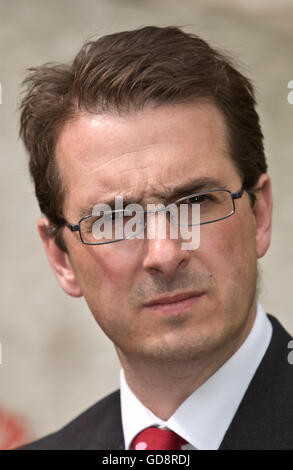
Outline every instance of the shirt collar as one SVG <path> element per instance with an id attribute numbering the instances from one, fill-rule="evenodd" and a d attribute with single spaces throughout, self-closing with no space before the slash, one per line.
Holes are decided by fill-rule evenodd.
<path id="1" fill-rule="evenodd" d="M 126 449 L 129 449 L 131 442 L 137 433 L 150 426 L 165 426 L 177 433 L 197 449 L 206 450 L 213 450 L 218 449 L 252 378 L 265 353 L 270 341 L 272 333 L 272 326 L 261 304 L 257 301 L 257 311 L 254 324 L 248 336 L 238 350 L 205 382 L 184 401 L 166 422 L 156 416 L 138 400 L 126 382 L 123 369 L 120 375 L 121 401 L 122 424 Z"/>

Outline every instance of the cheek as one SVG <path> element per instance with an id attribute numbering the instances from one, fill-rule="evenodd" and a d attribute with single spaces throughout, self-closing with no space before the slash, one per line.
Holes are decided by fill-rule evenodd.
<path id="1" fill-rule="evenodd" d="M 216 223 L 204 226 L 201 232 L 201 242 L 200 249 L 205 256 L 206 264 L 214 279 L 214 281 L 222 290 L 226 288 L 231 293 L 232 289 L 238 289 L 248 283 L 253 281 L 256 269 L 256 254 L 255 233 L 253 221 L 251 214 L 241 215 L 238 213 L 227 219 Z"/>
<path id="2" fill-rule="evenodd" d="M 118 242 L 105 247 L 106 248 L 103 253 L 96 262 L 99 266 L 99 270 L 101 273 L 101 280 L 106 290 L 114 288 L 116 293 L 118 290 L 119 292 L 123 291 L 124 297 L 129 294 L 129 291 L 134 281 L 141 262 L 140 258 L 141 254 L 141 245 L 138 240 L 126 240 L 124 241 Z"/>
<path id="3" fill-rule="evenodd" d="M 86 246 L 82 253 L 76 253 L 75 260 L 76 271 L 79 283 L 81 286 L 83 294 L 87 301 L 93 304 L 101 302 L 105 305 L 113 305 L 115 302 L 121 304 L 127 297 L 137 269 L 136 264 L 137 257 L 135 251 L 126 243 L 122 241 L 115 244 L 96 246 Z"/>
<path id="4" fill-rule="evenodd" d="M 120 335 L 123 329 L 121 323 L 123 317 L 126 324 L 131 323 L 126 319 L 129 310 L 129 294 L 133 283 L 135 279 L 135 271 L 134 258 L 129 251 L 122 248 L 115 247 L 110 247 L 105 245 L 89 247 L 81 253 L 75 253 L 74 261 L 75 272 L 85 300 L 96 321 L 102 329 L 111 339 Z"/>

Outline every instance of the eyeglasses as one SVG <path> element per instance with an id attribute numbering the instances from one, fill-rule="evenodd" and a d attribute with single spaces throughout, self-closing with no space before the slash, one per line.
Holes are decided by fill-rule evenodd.
<path id="1" fill-rule="evenodd" d="M 135 225 L 133 222 L 133 215 L 134 207 L 130 207 L 119 210 L 104 211 L 102 215 L 88 215 L 80 219 L 78 224 L 71 224 L 65 221 L 65 225 L 73 232 L 79 232 L 80 238 L 83 243 L 87 245 L 100 245 L 117 242 L 135 237 L 140 238 L 140 236 L 147 226 L 148 214 L 153 214 L 159 212 L 165 212 L 170 222 L 180 226 L 185 226 L 202 225 L 216 222 L 232 216 L 235 212 L 235 205 L 234 200 L 242 197 L 244 190 L 244 184 L 239 192 L 232 193 L 230 190 L 222 188 L 216 188 L 182 197 L 162 209 L 136 211 Z M 193 224 L 194 207 L 199 208 L 199 223 Z M 184 205 L 183 218 L 181 211 L 173 210 Z M 120 228 L 120 235 L 115 229 L 118 224 Z M 128 206 L 139 206 L 134 203 Z M 102 225 L 105 230 L 101 232 Z"/>

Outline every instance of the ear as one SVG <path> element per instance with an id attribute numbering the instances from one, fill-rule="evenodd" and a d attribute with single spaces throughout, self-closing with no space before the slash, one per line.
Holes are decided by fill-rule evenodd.
<path id="1" fill-rule="evenodd" d="M 68 254 L 62 250 L 56 245 L 54 237 L 49 236 L 48 231 L 49 221 L 46 217 L 42 217 L 38 222 L 38 230 L 41 238 L 44 244 L 47 256 L 51 266 L 53 269 L 62 288 L 66 293 L 74 297 L 78 297 L 82 296 L 82 293 L 73 271 Z"/>
<path id="2" fill-rule="evenodd" d="M 270 177 L 266 173 L 261 174 L 256 187 L 260 189 L 255 193 L 256 197 L 256 200 L 253 208 L 253 212 L 255 220 L 255 228 L 256 246 L 257 258 L 263 257 L 267 251 L 270 245 L 271 238 L 272 218 L 272 213 L 273 203 L 271 181 Z"/>

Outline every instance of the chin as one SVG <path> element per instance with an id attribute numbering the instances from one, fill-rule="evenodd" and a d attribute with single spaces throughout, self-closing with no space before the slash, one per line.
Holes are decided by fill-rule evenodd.
<path id="1" fill-rule="evenodd" d="M 135 355 L 142 358 L 166 362 L 177 362 L 194 361 L 217 351 L 219 347 L 224 343 L 218 335 L 212 334 L 207 335 L 201 334 L 198 330 L 192 335 L 175 335 L 169 334 L 159 338 L 157 337 L 152 340 L 148 339 L 148 341 L 141 341 L 137 348 Z"/>

